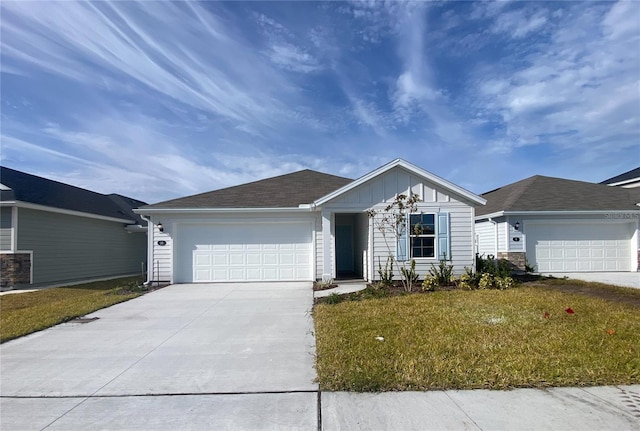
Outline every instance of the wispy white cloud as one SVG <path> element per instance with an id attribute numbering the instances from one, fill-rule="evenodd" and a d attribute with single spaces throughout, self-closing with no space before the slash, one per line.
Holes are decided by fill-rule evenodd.
<path id="1" fill-rule="evenodd" d="M 628 164 L 640 138 L 640 5 L 636 2 L 378 2 L 264 3 L 170 2 L 12 2 L 0 2 L 2 26 L 2 162 L 12 165 L 106 192 L 115 191 L 152 201 L 194 193 L 305 168 L 354 177 L 400 156 L 478 192 L 536 173 L 565 176 L 590 174 L 596 180 L 616 174 L 601 167 Z"/>
<path id="2" fill-rule="evenodd" d="M 6 56 L 88 85 L 101 86 L 103 78 L 112 79 L 114 75 L 134 80 L 149 89 L 186 105 L 209 112 L 239 123 L 248 123 L 274 127 L 279 120 L 278 113 L 287 108 L 275 94 L 287 92 L 288 85 L 264 63 L 257 71 L 255 65 L 260 62 L 257 54 L 247 49 L 242 43 L 242 35 L 235 33 L 232 27 L 212 14 L 205 12 L 200 4 L 165 3 L 162 8 L 148 8 L 128 2 L 108 3 L 60 3 L 5 2 L 2 6 L 4 14 L 12 18 L 3 33 L 2 50 Z M 156 32 L 157 28 L 171 28 L 169 32 Z M 270 82 L 270 86 L 264 86 L 265 79 Z"/>

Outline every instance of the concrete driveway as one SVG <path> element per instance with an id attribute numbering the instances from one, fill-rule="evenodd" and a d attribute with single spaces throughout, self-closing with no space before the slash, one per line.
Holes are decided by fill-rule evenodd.
<path id="1" fill-rule="evenodd" d="M 312 291 L 310 283 L 175 285 L 92 314 L 100 319 L 85 324 L 67 323 L 0 346 L 0 430 L 291 430 L 335 430 L 514 429 L 525 430 L 548 429 L 612 430 L 637 429 L 640 424 L 640 385 L 622 387 L 534 389 L 507 391 L 444 391 L 380 393 L 320 393 L 314 381 L 314 340 L 311 317 Z"/>
<path id="2" fill-rule="evenodd" d="M 147 406 L 145 424 L 152 428 L 161 411 L 166 411 L 168 402 L 185 409 L 202 409 L 210 422 L 213 411 L 224 426 L 224 418 L 232 417 L 236 428 L 251 428 L 258 423 L 262 429 L 272 421 L 273 428 L 306 427 L 307 422 L 316 426 L 317 387 L 314 366 L 315 346 L 311 313 L 312 291 L 310 283 L 239 283 L 207 285 L 174 285 L 89 315 L 100 319 L 87 323 L 67 323 L 2 345 L 0 353 L 2 404 L 0 429 L 79 429 L 78 417 L 86 429 L 113 428 L 105 418 L 118 419 L 118 404 Z M 163 418 L 161 428 L 175 428 Z M 216 397 L 214 402 L 195 395 Z M 290 411 L 303 414 L 288 415 Z M 90 422 L 93 414 L 97 422 Z M 208 428 L 203 424 L 194 428 Z"/>
<path id="3" fill-rule="evenodd" d="M 610 284 L 619 286 L 636 288 L 640 289 L 640 273 L 636 272 L 585 272 L 581 273 L 542 273 L 542 275 L 551 276 L 558 278 L 562 278 L 566 277 L 572 279 Z"/>

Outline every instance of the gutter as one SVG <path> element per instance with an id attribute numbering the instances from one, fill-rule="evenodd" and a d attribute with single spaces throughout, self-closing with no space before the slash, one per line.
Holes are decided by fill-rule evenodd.
<path id="1" fill-rule="evenodd" d="M 476 216 L 475 219 L 477 221 L 511 215 L 523 216 L 528 215 L 589 215 L 612 214 L 636 214 L 640 215 L 640 210 L 634 209 L 630 209 L 628 210 L 578 210 L 574 211 L 570 210 L 564 210 L 528 211 L 502 211 Z"/>
<path id="2" fill-rule="evenodd" d="M 235 208 L 143 208 L 145 207 L 134 209 L 134 213 L 142 215 L 159 214 L 179 214 L 202 213 L 260 213 L 271 212 L 275 213 L 294 212 L 309 212 L 315 209 L 310 205 L 301 205 L 298 207 L 285 207 L 273 208 L 265 207 Z"/>
<path id="3" fill-rule="evenodd" d="M 0 201 L 0 207 L 9 207 L 13 206 L 15 207 L 35 210 L 62 214 L 96 219 L 116 222 L 128 224 L 133 224 L 136 220 L 106 216 L 98 214 L 60 208 L 37 204 L 16 200 L 13 201 Z"/>

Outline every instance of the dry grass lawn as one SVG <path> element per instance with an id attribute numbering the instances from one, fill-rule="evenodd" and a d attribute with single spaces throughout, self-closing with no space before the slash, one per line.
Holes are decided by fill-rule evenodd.
<path id="1" fill-rule="evenodd" d="M 370 391 L 532 387 L 640 384 L 640 310 L 636 305 L 542 287 L 525 286 L 509 290 L 448 291 L 318 305 L 314 309 L 317 345 L 317 369 L 321 390 Z M 640 292 L 625 291 L 632 297 L 638 297 Z"/>

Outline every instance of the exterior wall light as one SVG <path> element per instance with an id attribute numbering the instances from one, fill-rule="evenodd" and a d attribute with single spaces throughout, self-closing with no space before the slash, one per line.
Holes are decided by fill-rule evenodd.
<path id="1" fill-rule="evenodd" d="M 163 223 L 158 223 L 157 227 L 159 231 L 160 232 L 164 232 L 164 228 L 162 224 Z"/>
<path id="2" fill-rule="evenodd" d="M 517 232 L 519 230 L 520 224 L 519 222 L 516 222 L 514 226 L 514 228 Z"/>

